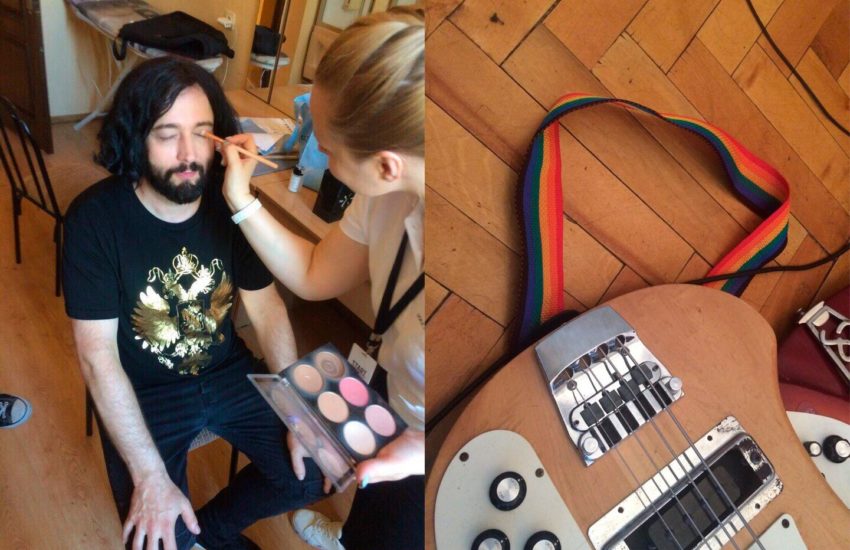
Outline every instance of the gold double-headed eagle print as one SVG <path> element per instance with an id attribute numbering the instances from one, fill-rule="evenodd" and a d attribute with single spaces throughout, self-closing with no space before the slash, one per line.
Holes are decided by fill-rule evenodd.
<path id="1" fill-rule="evenodd" d="M 173 258 L 172 268 L 165 272 L 157 266 L 149 270 L 147 282 L 156 283 L 159 288 L 150 285 L 141 293 L 132 317 L 133 328 L 142 348 L 154 354 L 162 365 L 181 374 L 197 375 L 211 360 L 208 348 L 225 340 L 220 328 L 232 304 L 232 285 L 219 259 L 213 259 L 208 267 L 201 265 L 196 255 L 190 254 L 184 246 L 179 254 Z M 209 307 L 205 307 L 204 296 L 210 293 Z M 215 286 L 216 271 L 220 273 L 220 282 Z"/>

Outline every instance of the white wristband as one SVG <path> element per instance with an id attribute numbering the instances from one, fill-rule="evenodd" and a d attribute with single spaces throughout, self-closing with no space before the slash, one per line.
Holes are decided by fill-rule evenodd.
<path id="1" fill-rule="evenodd" d="M 231 218 L 233 222 L 237 225 L 253 214 L 260 209 L 262 205 L 259 200 L 259 198 L 255 198 L 254 200 L 242 209 L 235 213 Z"/>

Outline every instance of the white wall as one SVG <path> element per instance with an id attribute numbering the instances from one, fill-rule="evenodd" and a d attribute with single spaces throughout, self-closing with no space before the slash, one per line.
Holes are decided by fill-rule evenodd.
<path id="1" fill-rule="evenodd" d="M 77 19 L 62 0 L 45 0 L 41 2 L 42 12 L 41 16 L 50 113 L 52 118 L 91 112 L 98 99 L 96 88 L 93 82 L 97 82 L 103 92 L 107 77 L 106 72 L 106 40 L 88 25 Z"/>

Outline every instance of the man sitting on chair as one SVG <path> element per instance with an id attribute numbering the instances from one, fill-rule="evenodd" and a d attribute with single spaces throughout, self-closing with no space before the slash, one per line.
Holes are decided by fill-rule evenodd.
<path id="1" fill-rule="evenodd" d="M 166 57 L 139 64 L 123 81 L 99 134 L 100 150 L 95 159 L 113 174 L 80 194 L 69 208 L 65 225 L 64 286 L 82 373 L 97 407 L 107 471 L 127 543 L 134 529 L 132 549 L 158 548 L 161 539 L 166 550 L 191 548 L 195 538 L 205 549 L 257 547 L 240 532 L 259 519 L 303 506 L 323 495 L 322 473 L 308 460 L 303 481 L 297 479 L 284 446 L 285 428 L 245 376 L 255 370 L 256 362 L 236 333 L 230 315 L 236 292 L 256 332 L 270 370 L 278 371 L 298 358 L 288 315 L 269 274 L 232 220 L 221 193 L 224 170 L 212 141 L 199 135 L 206 130 L 223 137 L 239 133 L 234 112 L 215 78 L 195 64 Z M 187 497 L 186 463 L 191 441 L 204 427 L 219 435 L 249 457 L 252 463 L 241 470 L 232 482 L 195 514 Z"/>

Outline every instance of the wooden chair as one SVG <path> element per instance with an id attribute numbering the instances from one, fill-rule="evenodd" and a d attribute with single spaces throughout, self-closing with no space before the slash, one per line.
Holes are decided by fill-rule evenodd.
<path id="1" fill-rule="evenodd" d="M 4 96 L 0 97 L 0 159 L 11 186 L 16 263 L 21 264 L 20 226 L 18 221 L 22 211 L 22 201 L 27 200 L 55 220 L 53 238 L 55 246 L 55 293 L 57 297 L 61 295 L 61 247 L 63 215 L 57 202 L 41 150 L 33 138 L 28 126 L 10 100 Z"/>

